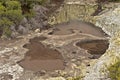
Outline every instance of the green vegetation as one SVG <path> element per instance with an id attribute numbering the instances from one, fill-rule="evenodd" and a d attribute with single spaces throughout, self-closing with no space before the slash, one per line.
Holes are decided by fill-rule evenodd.
<path id="1" fill-rule="evenodd" d="M 0 3 L 0 28 L 3 32 L 3 35 L 10 36 L 11 32 L 10 30 L 10 26 L 14 24 L 16 25 L 20 22 L 18 21 L 21 21 L 23 17 L 21 9 L 21 5 L 18 1 L 14 1 L 6 0 L 7 1 L 1 0 Z"/>
<path id="2" fill-rule="evenodd" d="M 27 14 L 30 15 L 27 13 L 33 13 L 32 10 L 33 6 L 37 4 L 39 5 L 43 5 L 41 4 L 46 3 L 44 2 L 48 0 L 18 0 L 21 4 L 21 9 L 22 7 L 23 14 Z"/>
<path id="3" fill-rule="evenodd" d="M 108 69 L 110 73 L 110 78 L 113 80 L 120 80 L 120 60 L 119 62 L 113 65 Z"/>
<path id="4" fill-rule="evenodd" d="M 10 36 L 11 34 L 10 26 L 15 25 L 15 26 L 19 25 L 20 21 L 24 18 L 22 17 L 26 17 L 28 18 L 33 16 L 34 14 L 33 10 L 32 9 L 35 4 L 41 4 L 45 2 L 47 0 L 0 0 L 0 31 L 2 31 L 2 35 Z"/>

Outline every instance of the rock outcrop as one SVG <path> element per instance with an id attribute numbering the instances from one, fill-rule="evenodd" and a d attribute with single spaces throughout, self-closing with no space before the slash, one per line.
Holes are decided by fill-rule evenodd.
<path id="1" fill-rule="evenodd" d="M 84 80 L 111 80 L 108 75 L 109 73 L 108 68 L 112 65 L 116 63 L 120 60 L 120 21 L 119 23 L 120 19 L 120 6 L 118 6 L 118 7 L 111 10 L 101 15 L 96 17 L 96 22 L 95 22 L 97 26 L 101 27 L 104 31 L 110 35 L 110 39 L 109 41 L 110 43 L 109 48 L 103 56 L 99 59 L 97 61 L 91 69 L 89 74 L 85 76 Z"/>
<path id="2" fill-rule="evenodd" d="M 78 0 L 65 0 L 63 4 L 62 4 L 60 8 L 55 11 L 54 14 L 52 14 L 49 18 L 49 23 L 52 24 L 56 24 L 64 22 L 69 22 L 67 21 L 78 19 L 76 20 L 81 20 L 88 19 L 88 17 L 89 17 L 96 11 L 97 7 L 97 2 L 96 4 L 95 0 L 91 1 L 86 0 L 88 1 Z"/>

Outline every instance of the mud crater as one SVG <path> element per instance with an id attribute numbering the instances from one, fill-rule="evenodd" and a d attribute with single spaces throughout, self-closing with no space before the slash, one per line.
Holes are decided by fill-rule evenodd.
<path id="1" fill-rule="evenodd" d="M 92 55 L 94 55 L 90 58 L 95 59 L 97 59 L 102 55 L 105 53 L 109 46 L 109 44 L 108 40 L 86 40 L 88 41 L 84 41 L 78 42 L 76 44 L 77 46 L 86 50 L 87 50 L 87 52 L 91 54 Z"/>

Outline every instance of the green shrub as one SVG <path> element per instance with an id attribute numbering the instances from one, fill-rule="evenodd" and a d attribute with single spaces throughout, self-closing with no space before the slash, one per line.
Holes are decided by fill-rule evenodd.
<path id="1" fill-rule="evenodd" d="M 20 2 L 16 1 L 9 1 L 5 2 L 5 3 L 7 10 L 21 10 L 21 6 Z"/>
<path id="2" fill-rule="evenodd" d="M 2 29 L 3 33 L 1 34 L 8 36 L 10 36 L 11 32 L 10 30 L 10 26 L 14 24 L 16 25 L 20 24 L 19 23 L 23 18 L 22 9 L 21 11 L 21 6 L 20 2 L 16 1 L 8 0 L 0 0 L 0 29 Z"/>
<path id="3" fill-rule="evenodd" d="M 10 26 L 13 24 L 10 20 L 6 18 L 2 18 L 1 20 L 0 18 L 0 27 L 3 31 L 3 35 L 10 36 L 11 34 Z"/>
<path id="4" fill-rule="evenodd" d="M 109 67 L 111 68 L 108 69 L 110 73 L 109 74 L 111 79 L 114 80 L 120 80 L 120 62 L 117 63 L 113 65 Z"/>
<path id="5" fill-rule="evenodd" d="M 9 10 L 5 12 L 6 17 L 15 24 L 18 25 L 19 23 L 23 18 L 22 11 L 20 10 Z"/>
<path id="6" fill-rule="evenodd" d="M 10 28 L 11 25 L 15 25 L 15 26 L 19 25 L 20 21 L 24 18 L 23 17 L 29 18 L 33 17 L 35 13 L 33 11 L 33 9 L 32 11 L 34 5 L 37 4 L 42 4 L 47 0 L 0 0 L 0 31 L 2 30 L 3 33 L 1 34 L 8 36 L 10 36 L 11 33 Z"/>

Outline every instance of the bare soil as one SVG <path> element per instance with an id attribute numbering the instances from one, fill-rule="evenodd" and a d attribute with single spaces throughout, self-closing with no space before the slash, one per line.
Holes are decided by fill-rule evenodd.
<path id="1" fill-rule="evenodd" d="M 44 45 L 39 41 L 43 41 L 47 39 L 47 37 L 42 36 L 40 37 L 36 37 L 32 39 L 30 39 L 30 43 L 28 44 L 26 44 L 22 47 L 29 49 L 29 50 L 26 54 L 25 58 L 22 61 L 18 62 L 21 66 L 27 70 L 38 71 L 45 70 L 47 71 L 62 70 L 65 68 L 64 60 L 66 60 L 67 60 L 67 57 L 64 59 L 63 56 L 65 57 L 67 55 L 71 55 L 71 51 L 74 51 L 74 48 L 73 43 L 68 47 L 63 46 L 64 50 L 65 48 L 67 53 L 67 50 L 69 50 L 67 54 L 64 54 L 64 55 L 58 51 L 59 50 L 49 48 L 49 46 L 45 45 Z M 55 25 L 54 26 L 52 33 L 47 34 L 53 36 L 55 35 L 60 36 L 66 35 L 70 35 L 74 33 L 76 33 L 90 35 L 97 37 L 104 38 L 107 36 L 101 29 L 89 23 L 87 23 L 79 21 L 71 21 L 71 22 Z M 80 51 L 82 52 L 78 54 L 76 53 L 75 55 L 79 56 L 83 57 L 81 56 L 89 57 L 90 55 L 91 53 L 93 56 L 93 58 L 98 58 L 105 52 L 108 47 L 109 44 L 108 44 L 107 40 L 93 40 L 85 39 L 87 40 L 80 43 L 79 42 L 75 44 L 79 47 L 85 49 L 84 51 Z M 85 54 L 85 50 L 89 50 L 88 51 L 89 54 Z M 65 38 L 62 40 L 66 39 L 70 39 L 68 38 Z M 73 57 L 74 56 L 71 56 L 71 60 Z M 75 57 L 74 57 L 75 59 L 77 58 Z M 78 37 L 80 37 L 79 35 Z M 62 50 L 62 47 L 61 48 Z"/>
<path id="2" fill-rule="evenodd" d="M 95 60 L 101 56 L 105 52 L 108 47 L 107 39 L 108 35 L 103 32 L 102 29 L 101 29 L 97 27 L 92 24 L 84 22 L 78 21 L 71 21 L 66 23 L 54 25 L 54 27 L 47 30 L 43 31 L 40 33 L 33 32 L 33 33 L 26 35 L 20 36 L 18 37 L 22 39 L 4 40 L 0 40 L 0 44 L 1 56 L 2 57 L 0 61 L 5 64 L 5 62 L 7 62 L 11 64 L 10 66 L 12 66 L 12 62 L 13 64 L 15 60 L 15 64 L 13 66 L 17 64 L 18 65 L 19 63 L 19 65 L 16 70 L 20 67 L 21 67 L 24 69 L 22 76 L 19 77 L 23 79 L 19 79 L 21 80 L 25 80 L 22 78 L 28 79 L 31 77 L 35 77 L 33 76 L 35 75 L 31 76 L 31 73 L 36 75 L 36 73 L 40 76 L 50 76 L 50 77 L 54 76 L 59 77 L 62 73 L 66 73 L 61 77 L 66 77 L 64 78 L 71 77 L 75 77 L 74 75 L 78 76 L 81 74 L 83 67 L 82 69 L 83 65 L 86 70 L 88 66 L 89 67 L 92 66 L 91 61 Z M 3 74 L 4 73 L 4 71 L 2 76 L 6 79 L 6 75 Z M 20 70 L 17 71 L 19 72 L 12 72 L 15 74 L 20 72 Z M 3 67 L 2 71 L 3 70 L 8 69 L 6 66 L 5 69 Z M 9 49 L 12 51 L 7 51 Z M 11 69 L 14 70 L 14 67 Z M 28 51 L 26 50 L 27 48 L 28 50 Z M 13 75 L 12 75 L 13 77 L 15 76 Z M 2 52 L 4 51 L 5 53 Z M 55 71 L 58 70 L 60 71 Z M 85 72 L 86 73 L 89 71 Z M 8 76 L 7 77 L 9 80 Z"/>
<path id="3" fill-rule="evenodd" d="M 69 22 L 57 25 L 56 24 L 54 30 L 52 34 L 55 35 L 66 35 L 71 34 L 76 32 L 76 31 L 80 33 L 94 35 L 92 36 L 104 37 L 109 36 L 103 32 L 103 30 L 97 27 L 90 23 L 87 23 L 79 21 L 71 21 Z"/>
<path id="4" fill-rule="evenodd" d="M 37 71 L 45 70 L 47 71 L 51 71 L 55 70 L 64 69 L 64 61 L 62 56 L 59 51 L 51 49 L 50 48 L 45 46 L 41 43 L 38 41 L 45 39 L 44 37 L 40 38 L 42 37 L 38 38 L 37 37 L 35 38 L 30 40 L 30 44 L 28 44 L 24 45 L 24 47 L 29 49 L 29 50 L 26 54 L 26 55 L 25 59 L 19 62 L 19 64 L 23 67 L 28 70 Z"/>

